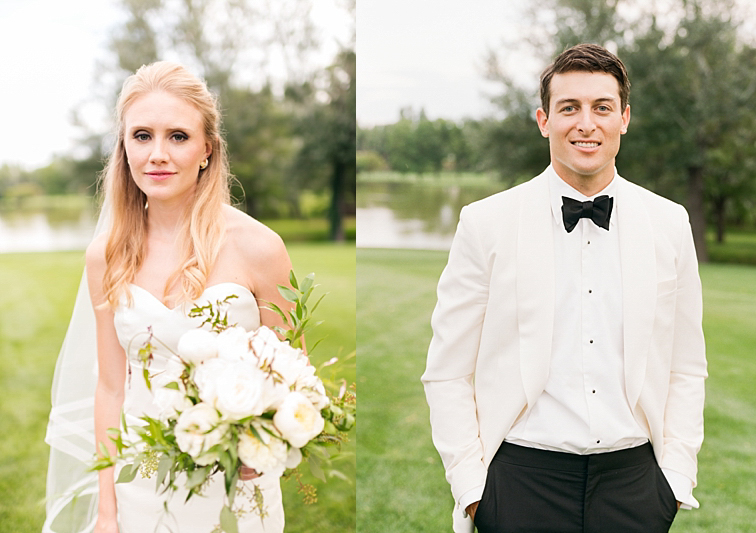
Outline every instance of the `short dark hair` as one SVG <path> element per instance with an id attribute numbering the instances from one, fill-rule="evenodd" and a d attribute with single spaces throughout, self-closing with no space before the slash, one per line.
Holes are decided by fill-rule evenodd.
<path id="1" fill-rule="evenodd" d="M 590 72 L 601 72 L 610 74 L 618 81 L 621 107 L 622 112 L 627 107 L 629 97 L 630 83 L 625 66 L 619 58 L 601 46 L 593 44 L 579 44 L 562 52 L 549 67 L 544 70 L 540 78 L 540 93 L 542 109 L 548 116 L 550 101 L 550 84 L 554 75 L 577 71 Z"/>

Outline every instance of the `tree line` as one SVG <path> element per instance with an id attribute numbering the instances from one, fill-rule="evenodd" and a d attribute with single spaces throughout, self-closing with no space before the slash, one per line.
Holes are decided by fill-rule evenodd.
<path id="1" fill-rule="evenodd" d="M 205 79 L 210 89 L 218 96 L 234 182 L 231 193 L 242 208 L 252 216 L 267 218 L 313 215 L 329 218 L 331 239 L 344 239 L 343 216 L 353 213 L 355 204 L 356 70 L 353 29 L 327 67 L 314 67 L 313 59 L 321 40 L 310 16 L 313 0 L 281 0 L 273 3 L 250 0 L 121 0 L 122 22 L 109 39 L 107 57 L 99 62 L 95 89 L 100 105 L 111 111 L 124 79 L 143 65 L 164 59 L 177 60 Z M 0 197 L 17 197 L 35 194 L 91 193 L 109 149 L 109 134 L 79 121 L 82 133 L 75 155 L 57 156 L 49 166 L 28 171 L 14 166 L 0 166 Z M 354 0 L 348 0 L 344 7 L 354 21 Z"/>
<path id="2" fill-rule="evenodd" d="M 582 42 L 598 43 L 616 52 L 626 65 L 632 85 L 630 100 L 632 118 L 617 159 L 617 168 L 623 176 L 687 206 L 700 260 L 707 261 L 706 227 L 713 227 L 720 242 L 729 226 L 753 225 L 756 188 L 756 46 L 743 25 L 748 20 L 735 0 L 671 0 L 654 4 L 630 0 L 533 0 L 528 17 L 528 38 L 506 42 L 501 49 L 488 50 L 486 76 L 499 83 L 500 93 L 492 100 L 502 117 L 452 122 L 404 110 L 397 123 L 358 130 L 358 165 L 361 170 L 384 168 L 400 172 L 497 171 L 504 188 L 540 173 L 549 161 L 548 144 L 538 131 L 533 112 L 539 105 L 537 85 L 522 87 L 512 81 L 514 76 L 501 65 L 503 56 L 525 52 L 545 66 L 563 49 Z"/>

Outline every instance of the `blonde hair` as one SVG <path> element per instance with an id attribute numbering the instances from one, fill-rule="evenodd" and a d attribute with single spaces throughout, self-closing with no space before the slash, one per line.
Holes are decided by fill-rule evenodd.
<path id="1" fill-rule="evenodd" d="M 204 135 L 212 148 L 208 166 L 199 172 L 194 198 L 189 206 L 180 232 L 181 264 L 167 282 L 164 291 L 164 295 L 178 282 L 180 287 L 179 302 L 191 301 L 201 295 L 219 252 L 225 232 L 223 205 L 229 203 L 229 183 L 230 175 L 225 141 L 220 134 L 220 114 L 216 98 L 210 93 L 205 83 L 177 64 L 161 61 L 142 67 L 125 81 L 116 106 L 116 137 L 115 146 L 102 173 L 105 199 L 112 211 L 112 221 L 105 252 L 106 266 L 103 282 L 103 291 L 110 306 L 114 308 L 124 294 L 131 303 L 130 287 L 146 255 L 147 215 L 146 196 L 136 185 L 131 175 L 126 156 L 124 140 L 124 114 L 137 99 L 151 92 L 166 92 L 191 104 L 202 114 Z"/>

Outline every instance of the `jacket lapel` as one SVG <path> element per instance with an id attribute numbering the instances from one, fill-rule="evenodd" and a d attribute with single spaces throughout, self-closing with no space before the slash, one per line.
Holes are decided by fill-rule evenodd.
<path id="1" fill-rule="evenodd" d="M 657 272 L 653 229 L 646 206 L 634 188 L 620 177 L 620 205 L 617 211 L 618 219 L 622 277 L 625 379 L 626 392 L 630 407 L 634 410 L 639 398 L 644 379 L 655 313 Z"/>
<path id="2" fill-rule="evenodd" d="M 520 363 L 521 375 L 529 409 L 544 389 L 549 373 L 553 328 L 555 288 L 554 254 L 552 218 L 547 174 L 544 172 L 523 187 L 520 205 L 517 252 L 517 275 L 516 290 L 518 325 L 520 345 Z"/>

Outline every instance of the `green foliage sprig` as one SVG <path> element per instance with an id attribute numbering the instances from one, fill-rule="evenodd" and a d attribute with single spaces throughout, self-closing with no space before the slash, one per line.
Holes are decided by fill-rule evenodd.
<path id="1" fill-rule="evenodd" d="M 314 283 L 314 273 L 310 274 L 303 279 L 300 285 L 292 269 L 289 275 L 290 288 L 283 285 L 278 285 L 279 292 L 284 299 L 293 304 L 292 309 L 286 312 L 273 302 L 267 302 L 267 309 L 274 311 L 282 318 L 285 327 L 274 327 L 275 331 L 288 340 L 292 347 L 304 349 L 304 335 L 306 331 L 322 323 L 322 321 L 313 322 L 312 315 L 326 295 L 321 295 L 312 307 L 308 307 L 308 302 L 314 290 L 319 286 Z M 312 352 L 322 339 L 320 339 L 306 351 Z"/>

